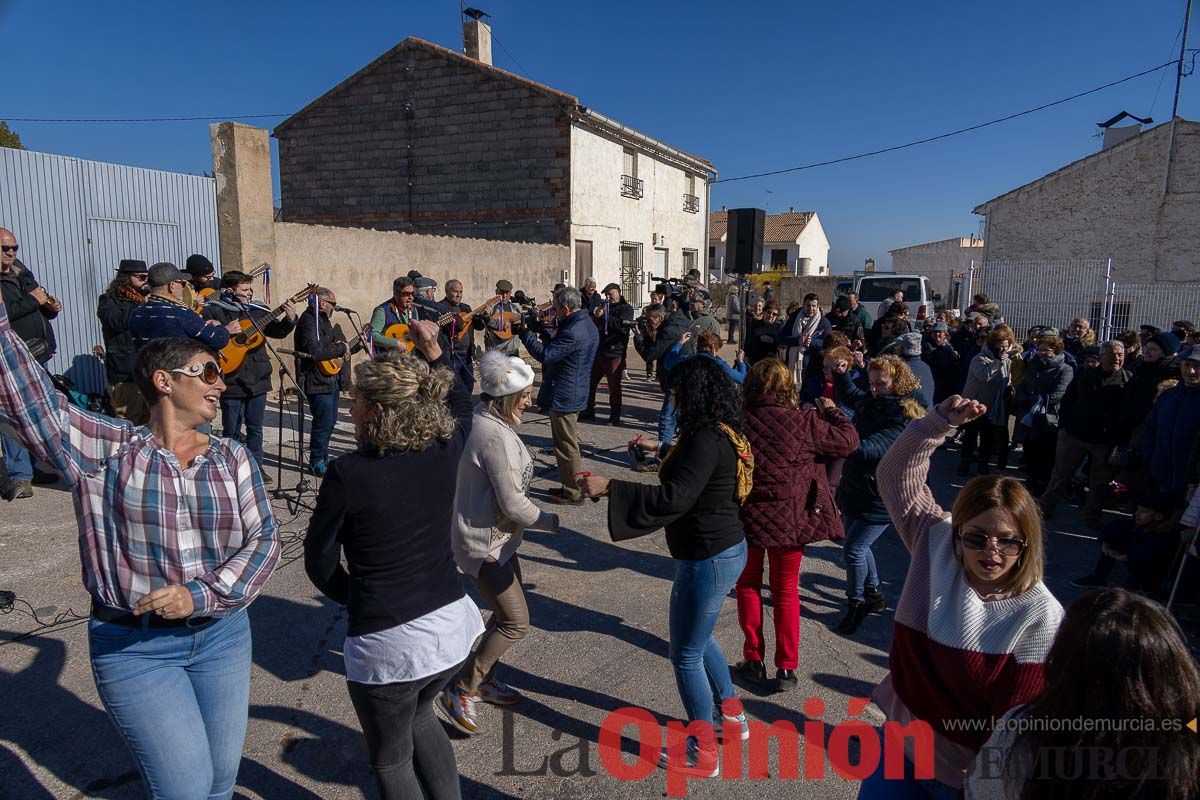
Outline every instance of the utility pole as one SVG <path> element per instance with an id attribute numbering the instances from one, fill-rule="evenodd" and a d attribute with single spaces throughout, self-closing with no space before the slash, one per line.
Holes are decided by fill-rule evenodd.
<path id="1" fill-rule="evenodd" d="M 1172 108 L 1171 125 L 1169 140 L 1167 165 L 1163 200 L 1164 204 L 1169 193 L 1170 182 L 1173 170 L 1173 165 L 1176 135 L 1176 124 L 1184 65 L 1184 61 L 1187 50 L 1188 30 L 1192 5 L 1192 0 L 1187 0 L 1182 30 L 1181 45 L 1177 67 L 1176 83 Z"/>

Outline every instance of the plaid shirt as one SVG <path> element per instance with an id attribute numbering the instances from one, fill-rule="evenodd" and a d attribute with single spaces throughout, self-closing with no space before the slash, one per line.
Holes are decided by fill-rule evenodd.
<path id="1" fill-rule="evenodd" d="M 97 603 L 128 610 L 143 596 L 166 585 L 186 585 L 196 605 L 192 616 L 220 616 L 250 603 L 262 588 L 279 558 L 278 529 L 257 467 L 249 451 L 236 441 L 212 438 L 208 450 L 185 469 L 171 451 L 158 445 L 150 429 L 82 410 L 60 396 L 19 337 L 12 332 L 4 304 L 0 302 L 0 422 L 12 427 L 31 453 L 55 466 L 71 486 L 79 528 L 79 541 L 84 585 Z"/>

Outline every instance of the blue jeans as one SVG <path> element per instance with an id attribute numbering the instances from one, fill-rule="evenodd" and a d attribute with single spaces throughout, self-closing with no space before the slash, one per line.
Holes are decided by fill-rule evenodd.
<path id="1" fill-rule="evenodd" d="M 660 457 L 662 454 L 662 449 L 673 445 L 676 431 L 676 407 L 672 396 L 669 391 L 664 398 L 660 412 L 658 424 L 658 439 L 660 443 Z"/>
<path id="2" fill-rule="evenodd" d="M 957 790 L 934 779 L 919 779 L 914 776 L 915 767 L 906 757 L 903 764 L 905 769 L 903 778 L 889 779 L 884 776 L 885 760 L 883 756 L 886 746 L 880 732 L 880 760 L 875 772 L 863 781 L 860 785 L 858 800 L 957 800 L 958 794 Z"/>
<path id="3" fill-rule="evenodd" d="M 669 656 L 688 721 L 704 721 L 711 724 L 713 708 L 734 695 L 726 657 L 712 635 L 724 601 L 744 569 L 747 558 L 747 546 L 744 540 L 711 558 L 694 561 L 678 560 L 669 604 Z"/>
<path id="4" fill-rule="evenodd" d="M 0 436 L 5 464 L 9 480 L 14 482 L 19 481 L 31 481 L 33 476 L 33 467 L 30 453 L 19 440 L 6 436 Z"/>
<path id="5" fill-rule="evenodd" d="M 871 547 L 876 540 L 888 529 L 889 523 L 878 524 L 855 519 L 848 525 L 843 545 L 843 559 L 847 574 L 846 594 L 850 601 L 864 600 L 864 586 L 877 590 L 880 584 L 876 563 Z"/>
<path id="6" fill-rule="evenodd" d="M 327 394 L 308 395 L 312 416 L 312 425 L 309 445 L 310 463 L 314 465 L 328 461 L 328 443 L 337 419 L 339 395 L 334 392 Z"/>
<path id="7" fill-rule="evenodd" d="M 227 438 L 236 439 L 243 442 L 251 452 L 261 469 L 264 457 L 263 436 L 263 429 L 267 398 L 266 393 L 252 397 L 230 398 L 222 398 L 220 402 L 222 414 L 223 435 Z M 246 428 L 245 436 L 240 435 L 243 422 Z"/>
<path id="8" fill-rule="evenodd" d="M 134 757 L 151 798 L 178 800 L 227 800 L 232 797 L 246 733 L 251 662 L 251 635 L 246 611 L 236 611 L 202 629 L 178 628 L 135 628 L 91 619 L 88 624 L 92 671 L 103 706 Z"/>

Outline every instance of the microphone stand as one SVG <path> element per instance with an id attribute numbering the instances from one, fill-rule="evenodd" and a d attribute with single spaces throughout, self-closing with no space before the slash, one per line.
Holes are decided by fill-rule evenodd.
<path id="1" fill-rule="evenodd" d="M 303 501 L 304 495 L 313 489 L 305 474 L 304 465 L 305 425 L 304 414 L 306 395 L 284 360 L 283 356 L 264 335 L 264 344 L 275 358 L 278 364 L 279 388 L 276 455 L 277 465 L 276 487 L 271 495 L 276 498 L 286 498 L 289 513 L 295 514 L 302 507 L 311 512 L 315 507 Z M 297 419 L 296 428 L 298 435 L 297 455 L 298 479 L 296 485 L 289 489 L 283 487 L 282 477 L 284 417 L 286 405 L 285 400 L 285 378 L 290 382 L 297 395 Z M 295 497 L 290 496 L 294 491 Z"/>

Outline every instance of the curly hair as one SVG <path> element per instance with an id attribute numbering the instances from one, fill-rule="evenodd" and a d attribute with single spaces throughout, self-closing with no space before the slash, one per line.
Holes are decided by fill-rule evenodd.
<path id="1" fill-rule="evenodd" d="M 884 355 L 872 359 L 868 365 L 869 370 L 879 371 L 891 377 L 894 394 L 902 399 L 900 404 L 906 418 L 910 420 L 924 417 L 926 413 L 924 407 L 911 395 L 921 388 L 921 384 L 910 368 L 900 357 L 893 355 Z"/>
<path id="2" fill-rule="evenodd" d="M 447 441 L 454 433 L 456 422 L 445 402 L 454 378 L 453 373 L 445 368 L 431 368 L 425 361 L 410 354 L 391 353 L 379 359 L 362 363 L 355 368 L 355 391 L 362 402 L 375 410 L 362 425 L 362 444 L 379 455 L 396 452 L 419 452 L 435 441 Z"/>
<path id="3" fill-rule="evenodd" d="M 743 388 L 745 401 L 757 397 L 772 397 L 783 406 L 795 409 L 799 406 L 797 389 L 792 370 L 777 358 L 764 358 L 753 365 L 746 376 Z"/>
<path id="4" fill-rule="evenodd" d="M 679 422 L 679 431 L 681 436 L 701 430 L 715 427 L 718 423 L 723 423 L 740 433 L 743 428 L 743 411 L 739 388 L 715 359 L 703 356 L 697 356 L 685 360 L 672 369 L 669 376 L 670 385 L 675 393 Z"/>

